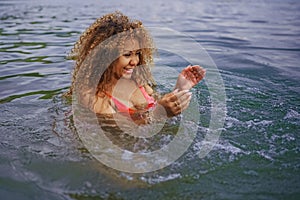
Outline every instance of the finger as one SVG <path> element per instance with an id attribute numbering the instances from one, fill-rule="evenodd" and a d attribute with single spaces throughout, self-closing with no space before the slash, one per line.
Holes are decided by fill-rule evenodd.
<path id="1" fill-rule="evenodd" d="M 197 77 L 197 75 L 190 72 L 184 75 L 184 76 L 187 80 L 194 81 Z"/>
<path id="2" fill-rule="evenodd" d="M 187 108 L 191 100 L 192 96 L 192 94 L 191 94 L 186 97 L 188 98 L 183 99 L 181 103 L 181 109 L 184 110 Z"/>
<path id="3" fill-rule="evenodd" d="M 178 93 L 179 89 L 175 89 L 175 90 L 169 93 L 165 94 L 163 98 L 164 98 L 168 99 L 172 97 Z"/>
<path id="4" fill-rule="evenodd" d="M 188 101 L 188 99 L 192 96 L 192 92 L 187 92 L 189 93 L 186 93 L 180 97 L 179 97 L 177 101 L 181 104 L 182 104 L 186 101 Z"/>
<path id="5" fill-rule="evenodd" d="M 185 74 L 186 72 L 190 71 L 190 67 L 192 66 L 188 66 L 184 68 L 181 72 L 181 74 Z"/>
<path id="6" fill-rule="evenodd" d="M 172 97 L 171 95 L 169 100 L 171 101 L 175 101 L 180 99 L 180 98 L 190 92 L 188 91 L 190 90 L 181 90 L 183 91 L 173 92 L 173 96 Z"/>
<path id="7" fill-rule="evenodd" d="M 176 89 L 172 92 L 176 92 L 175 93 L 179 91 L 179 89 Z"/>
<path id="8" fill-rule="evenodd" d="M 198 65 L 197 66 L 193 66 L 193 70 L 199 73 L 202 73 L 200 72 L 204 71 L 206 70 L 202 67 Z"/>
<path id="9" fill-rule="evenodd" d="M 188 70 L 192 69 L 193 65 L 189 64 L 191 65 L 189 65 L 184 69 L 188 69 Z"/>
<path id="10" fill-rule="evenodd" d="M 203 68 L 200 73 L 203 77 L 205 76 L 206 72 L 205 68 L 204 70 Z"/>
<path id="11" fill-rule="evenodd" d="M 201 74 L 201 79 L 203 79 L 204 78 L 206 74 L 206 70 L 204 68 Z"/>
<path id="12" fill-rule="evenodd" d="M 193 66 L 193 68 L 192 73 L 196 76 L 200 75 L 204 75 L 206 70 L 203 68 L 199 66 Z"/>
<path id="13" fill-rule="evenodd" d="M 196 76 L 197 80 L 199 77 L 200 79 L 204 78 L 205 74 L 206 73 L 198 73 Z"/>
<path id="14" fill-rule="evenodd" d="M 205 69 L 199 66 L 198 66 L 194 68 L 193 69 L 194 73 L 199 74 L 204 74 L 202 73 L 206 70 Z"/>
<path id="15" fill-rule="evenodd" d="M 187 74 L 189 77 L 192 77 L 196 74 L 192 71 L 188 71 Z"/>
<path id="16" fill-rule="evenodd" d="M 191 94 L 190 96 L 187 97 L 189 98 L 184 99 L 179 105 L 174 108 L 174 113 L 176 113 L 176 115 L 181 113 L 182 112 L 186 109 L 187 109 L 190 103 L 191 98 Z"/>
<path id="17" fill-rule="evenodd" d="M 195 65 L 191 66 L 191 69 L 194 71 L 198 71 L 203 67 L 201 67 L 198 65 Z"/>
<path id="18" fill-rule="evenodd" d="M 182 106 L 181 111 L 182 112 L 187 109 L 190 103 L 192 96 L 190 96 L 190 97 L 187 101 L 183 102 Z"/>
<path id="19" fill-rule="evenodd" d="M 199 71 L 202 67 L 199 66 L 199 65 L 195 65 L 191 67 L 193 71 Z"/>
<path id="20" fill-rule="evenodd" d="M 198 80 L 199 78 L 200 80 L 204 78 L 206 73 L 206 71 L 204 68 L 202 71 L 198 72 L 196 76 Z"/>

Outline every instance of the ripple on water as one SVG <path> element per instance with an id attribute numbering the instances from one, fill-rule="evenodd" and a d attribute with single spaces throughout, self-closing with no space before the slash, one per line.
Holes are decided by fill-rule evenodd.
<path id="1" fill-rule="evenodd" d="M 135 199 L 141 198 L 150 199 L 193 199 L 197 198 L 210 199 L 296 199 L 299 195 L 299 171 L 300 167 L 299 120 L 299 42 L 297 37 L 299 33 L 299 4 L 294 1 L 234 2 L 224 1 L 144 2 L 133 8 L 130 3 L 115 1 L 101 2 L 101 5 L 94 1 L 43 1 L 37 5 L 35 0 L 20 1 L 1 1 L 0 11 L 1 58 L 0 81 L 0 122 L 1 186 L 1 195 L 10 199 L 85 199 L 89 198 L 110 199 L 124 198 Z M 70 107 L 57 98 L 69 85 L 72 64 L 63 59 L 82 31 L 97 17 L 119 6 L 126 13 L 143 16 L 146 23 L 154 25 L 173 26 L 175 30 L 184 30 L 202 44 L 211 54 L 218 66 L 226 87 L 227 99 L 227 116 L 221 136 L 214 148 L 205 158 L 199 159 L 198 153 L 203 145 L 202 141 L 208 131 L 211 101 L 205 83 L 194 92 L 200 106 L 201 126 L 197 127 L 198 135 L 186 154 L 163 170 L 153 173 L 136 175 L 117 172 L 102 165 L 94 160 L 77 136 L 72 120 L 72 115 L 67 114 Z M 162 65 L 179 61 L 171 66 L 177 69 L 186 63 L 163 51 L 160 58 Z M 162 83 L 166 85 L 161 90 L 172 88 L 171 82 L 175 78 L 159 72 L 158 77 L 163 78 Z M 161 137 L 161 144 L 168 143 L 173 137 Z M 144 190 L 133 184 L 137 182 L 143 183 Z M 124 159 L 130 159 L 130 154 L 124 154 Z M 162 14 L 165 19 L 157 18 Z M 124 189 L 132 185 L 132 189 Z M 125 180 L 122 185 L 119 180 Z"/>

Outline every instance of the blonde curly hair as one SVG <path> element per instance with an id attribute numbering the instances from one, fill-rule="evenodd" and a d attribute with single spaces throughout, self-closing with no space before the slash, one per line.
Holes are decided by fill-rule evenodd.
<path id="1" fill-rule="evenodd" d="M 153 64 L 153 55 L 156 50 L 151 37 L 147 31 L 143 26 L 141 21 L 135 20 L 131 20 L 120 12 L 114 12 L 97 19 L 90 27 L 86 29 L 75 44 L 69 55 L 70 58 L 76 61 L 73 73 L 71 86 L 66 95 L 72 95 L 76 89 L 76 95 L 80 98 L 84 98 L 84 96 L 87 92 L 91 95 L 97 96 L 105 93 L 110 93 L 114 84 L 117 80 L 117 77 L 114 77 L 113 70 L 114 65 L 117 59 L 122 53 L 122 47 L 124 47 L 124 43 L 129 37 L 134 39 L 139 42 L 141 52 L 138 65 L 135 69 L 133 74 L 132 79 L 136 81 L 138 85 L 145 85 L 154 86 L 155 82 L 151 73 L 150 68 Z"/>

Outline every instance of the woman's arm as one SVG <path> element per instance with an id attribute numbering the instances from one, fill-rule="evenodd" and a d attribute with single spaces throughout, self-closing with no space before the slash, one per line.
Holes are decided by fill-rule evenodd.
<path id="1" fill-rule="evenodd" d="M 192 93 L 187 90 L 177 91 L 179 90 L 174 90 L 174 91 L 163 96 L 158 102 L 158 104 L 153 112 L 154 118 L 168 117 L 172 117 L 178 115 L 187 108 L 190 102 Z"/>
<path id="2" fill-rule="evenodd" d="M 117 112 L 112 108 L 112 107 L 109 100 L 105 99 L 107 98 L 96 97 L 96 99 L 93 109 L 95 113 L 102 114 L 113 114 Z"/>
<path id="3" fill-rule="evenodd" d="M 191 65 L 183 69 L 181 73 L 179 74 L 175 88 L 175 89 L 184 90 L 188 90 L 190 89 L 197 84 L 204 78 L 206 72 L 207 71 L 198 65 L 191 66 Z"/>

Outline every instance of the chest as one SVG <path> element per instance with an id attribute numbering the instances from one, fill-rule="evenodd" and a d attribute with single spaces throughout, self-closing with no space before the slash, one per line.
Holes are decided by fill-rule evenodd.
<path id="1" fill-rule="evenodd" d="M 138 86 L 134 85 L 126 85 L 125 87 L 121 86 L 117 88 L 114 89 L 113 94 L 114 98 L 115 98 L 123 104 L 127 106 L 129 108 L 142 109 L 148 105 L 148 103 L 144 95 Z"/>

